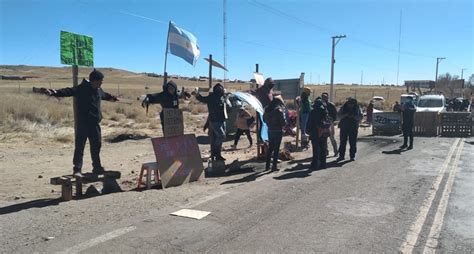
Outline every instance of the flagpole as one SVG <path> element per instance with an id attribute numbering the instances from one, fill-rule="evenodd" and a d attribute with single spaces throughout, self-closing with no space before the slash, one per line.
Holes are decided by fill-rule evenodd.
<path id="1" fill-rule="evenodd" d="M 212 60 L 213 62 L 212 58 L 212 54 L 210 54 L 209 57 L 209 89 L 213 88 L 212 87 Z"/>
<path id="2" fill-rule="evenodd" d="M 168 49 L 169 45 L 169 35 L 170 31 L 171 21 L 169 21 L 169 25 L 168 29 L 167 38 L 166 48 L 165 55 L 164 72 L 164 84 L 168 83 L 167 82 L 167 58 L 169 47 Z"/>

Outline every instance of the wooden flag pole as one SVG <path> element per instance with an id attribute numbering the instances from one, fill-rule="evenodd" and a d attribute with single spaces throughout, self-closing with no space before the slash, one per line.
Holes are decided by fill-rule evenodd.
<path id="1" fill-rule="evenodd" d="M 77 133 L 77 129 L 78 123 L 77 125 L 78 119 L 77 118 L 78 113 L 78 109 L 76 96 L 73 96 L 73 107 L 74 123 L 74 127 L 75 133 Z M 79 72 L 78 65 L 72 65 L 72 75 L 73 87 L 78 86 L 78 74 Z"/>

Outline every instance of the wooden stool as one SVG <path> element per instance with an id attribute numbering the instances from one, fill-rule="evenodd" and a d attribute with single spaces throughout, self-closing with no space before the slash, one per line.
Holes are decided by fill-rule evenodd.
<path id="1" fill-rule="evenodd" d="M 158 163 L 154 162 L 149 162 L 151 163 L 143 163 L 141 169 L 140 174 L 138 178 L 138 182 L 137 187 L 138 189 L 142 187 L 146 186 L 147 189 L 152 189 L 150 188 L 157 185 L 162 182 L 161 181 L 160 173 L 158 167 Z M 143 180 L 144 175 L 146 177 L 146 181 L 144 185 Z M 152 175 L 153 173 L 153 177 L 152 179 Z M 153 184 L 152 180 L 154 180 Z"/>

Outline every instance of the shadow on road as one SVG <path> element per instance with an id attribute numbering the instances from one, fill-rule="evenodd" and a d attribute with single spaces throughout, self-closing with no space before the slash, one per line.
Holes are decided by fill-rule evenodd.
<path id="1" fill-rule="evenodd" d="M 403 152 L 408 151 L 403 149 L 398 148 L 397 149 L 386 151 L 382 151 L 383 154 L 394 155 L 394 154 L 399 155 Z"/>
<path id="2" fill-rule="evenodd" d="M 232 184 L 250 182 L 254 181 L 258 178 L 271 173 L 271 171 L 265 171 L 263 172 L 255 172 L 254 174 L 248 175 L 240 179 L 231 180 L 223 182 L 221 185 L 228 184 Z"/>
<path id="3" fill-rule="evenodd" d="M 0 215 L 1 215 L 18 212 L 24 210 L 26 210 L 32 208 L 41 208 L 56 205 L 64 201 L 60 199 L 37 199 L 39 200 L 35 200 L 17 204 L 12 205 L 0 208 Z"/>
<path id="4" fill-rule="evenodd" d="M 198 136 L 196 137 L 198 144 L 204 145 L 209 144 L 210 144 L 209 136 L 207 135 L 201 135 L 203 136 Z M 228 134 L 230 135 L 227 135 L 224 141 L 225 142 L 229 141 L 234 140 L 234 135 L 232 134 Z"/>
<path id="5" fill-rule="evenodd" d="M 311 174 L 311 173 L 324 170 L 341 167 L 346 164 L 352 161 L 348 160 L 347 160 L 340 162 L 336 162 L 338 161 L 334 160 L 326 163 L 326 168 L 322 169 L 312 170 L 310 168 L 310 164 L 306 164 L 299 163 L 296 165 L 292 167 L 285 170 L 283 171 L 286 172 L 290 172 L 273 178 L 279 180 L 286 180 L 296 178 L 304 178 L 312 175 Z M 311 161 L 311 158 L 307 159 L 301 160 L 299 161 Z"/>

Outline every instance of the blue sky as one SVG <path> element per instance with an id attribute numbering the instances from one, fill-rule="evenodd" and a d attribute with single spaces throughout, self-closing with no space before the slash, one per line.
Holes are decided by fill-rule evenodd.
<path id="1" fill-rule="evenodd" d="M 331 36 L 346 34 L 347 38 L 341 40 L 336 48 L 335 83 L 360 83 L 363 71 L 363 84 L 396 83 L 398 55 L 400 16 L 402 11 L 401 48 L 398 83 L 402 84 L 404 80 L 425 79 L 435 80 L 436 57 L 447 57 L 439 64 L 439 73 L 449 73 L 460 76 L 463 67 L 465 79 L 474 72 L 474 45 L 473 18 L 474 8 L 472 0 L 353 0 L 279 0 L 227 0 L 227 56 L 228 78 L 249 80 L 255 68 L 255 63 L 259 63 L 261 73 L 276 78 L 297 78 L 301 72 L 306 72 L 306 82 L 330 82 Z M 92 36 L 94 40 L 94 59 L 96 67 L 113 67 L 139 72 L 150 72 L 163 73 L 165 47 L 169 20 L 196 35 L 202 54 L 195 67 L 172 55 L 168 56 L 168 73 L 189 76 L 208 76 L 208 64 L 202 59 L 212 53 L 215 60 L 223 63 L 223 0 L 217 0 L 45 0 L 0 0 L 0 64 L 17 64 L 51 66 L 61 66 L 59 55 L 59 36 L 61 30 Z M 216 68 L 213 76 L 223 78 L 223 71 Z"/>

